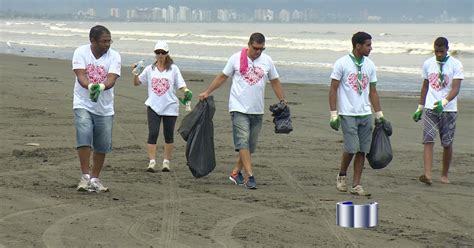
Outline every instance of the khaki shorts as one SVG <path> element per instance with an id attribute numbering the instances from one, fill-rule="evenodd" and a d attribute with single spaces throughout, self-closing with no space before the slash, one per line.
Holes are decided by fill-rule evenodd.
<path id="1" fill-rule="evenodd" d="M 344 143 L 344 148 L 345 152 L 353 154 L 359 152 L 365 153 L 369 153 L 371 144 L 372 136 L 372 116 L 370 115 L 361 117 L 357 116 L 341 116 L 341 125 L 343 133 Z"/>

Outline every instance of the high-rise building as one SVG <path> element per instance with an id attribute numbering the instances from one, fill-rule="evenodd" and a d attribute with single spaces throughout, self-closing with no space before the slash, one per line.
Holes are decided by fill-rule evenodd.
<path id="1" fill-rule="evenodd" d="M 177 18 L 175 17 L 177 17 L 176 8 L 170 5 L 168 7 L 168 11 L 167 15 L 169 18 L 169 22 L 175 22 Z"/>
<path id="2" fill-rule="evenodd" d="M 110 8 L 110 17 L 115 18 L 120 18 L 120 9 L 118 8 Z"/>
<path id="3" fill-rule="evenodd" d="M 282 22 L 290 22 L 291 16 L 290 12 L 288 10 L 284 9 L 282 9 L 279 14 L 279 21 Z"/>
<path id="4" fill-rule="evenodd" d="M 156 7 L 154 8 L 153 8 L 151 12 L 152 12 L 152 20 L 155 21 L 159 21 L 159 22 L 163 21 L 163 12 L 161 8 Z"/>
<path id="5" fill-rule="evenodd" d="M 178 21 L 183 22 L 187 22 L 191 20 L 191 9 L 185 6 L 179 6 L 178 10 L 177 19 Z"/>

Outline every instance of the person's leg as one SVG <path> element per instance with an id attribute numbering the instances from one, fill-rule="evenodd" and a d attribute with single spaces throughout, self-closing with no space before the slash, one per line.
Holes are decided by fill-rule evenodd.
<path id="1" fill-rule="evenodd" d="M 424 177 L 426 178 L 427 182 L 431 182 L 432 178 L 432 171 L 433 155 L 433 151 L 434 143 L 425 143 L 424 146 Z"/>
<path id="2" fill-rule="evenodd" d="M 90 160 L 91 148 L 88 146 L 85 146 L 77 148 L 78 155 L 80 163 L 82 174 L 90 174 Z"/>
<path id="3" fill-rule="evenodd" d="M 93 157 L 93 164 L 90 183 L 90 190 L 98 192 L 107 192 L 108 188 L 103 185 L 99 178 L 102 169 L 104 164 L 105 158 L 107 153 L 111 152 L 112 148 L 112 136 L 113 120 L 113 116 L 100 116 L 92 114 L 91 115 L 94 121 L 94 126 L 93 149 L 94 150 Z"/>
<path id="4" fill-rule="evenodd" d="M 344 176 L 347 174 L 347 171 L 351 161 L 354 155 L 353 153 L 343 152 L 341 162 L 340 168 L 339 175 Z"/>
<path id="5" fill-rule="evenodd" d="M 244 169 L 249 176 L 253 176 L 251 156 L 256 150 L 259 135 L 262 125 L 262 116 L 264 115 L 247 115 L 250 124 L 249 129 L 248 145 L 249 149 L 248 150 L 244 149 L 240 150 L 244 152 L 239 152 L 240 158 L 240 160 Z M 248 169 L 245 169 L 246 167 L 246 163 L 248 163 Z"/>
<path id="6" fill-rule="evenodd" d="M 161 119 L 160 116 L 155 113 L 150 107 L 147 107 L 147 113 L 148 127 L 149 131 L 148 134 L 147 149 L 148 157 L 150 161 L 154 161 L 156 158 L 156 145 L 159 133 Z"/>
<path id="7" fill-rule="evenodd" d="M 241 161 L 245 174 L 245 181 L 249 179 L 248 178 L 249 176 L 253 176 L 253 173 L 251 163 L 251 158 L 250 151 L 247 149 L 240 149 L 239 152 L 239 161 Z"/>
<path id="8" fill-rule="evenodd" d="M 351 116 L 341 116 L 341 128 L 343 133 L 344 147 L 344 152 L 343 152 L 340 166 L 340 170 L 339 175 L 342 176 L 346 176 L 347 170 L 354 155 L 354 154 L 360 150 L 359 142 L 358 131 L 356 120 L 356 118 Z"/>
<path id="9" fill-rule="evenodd" d="M 234 142 L 235 150 L 239 152 L 239 157 L 235 169 L 243 168 L 245 173 L 245 177 L 246 179 L 253 174 L 251 167 L 250 148 L 249 142 L 250 136 L 250 120 L 248 115 L 238 112 L 232 112 L 231 115 L 233 131 L 233 138 Z"/>
<path id="10" fill-rule="evenodd" d="M 443 147 L 443 156 L 441 177 L 440 179 L 442 183 L 451 183 L 448 179 L 448 173 L 450 165 L 451 160 L 453 155 L 453 145 L 456 123 L 457 112 L 443 112 L 441 118 L 439 127 L 440 129 L 440 135 L 441 143 Z"/>
<path id="11" fill-rule="evenodd" d="M 450 181 L 448 179 L 448 173 L 450 165 L 451 159 L 452 159 L 453 149 L 452 145 L 450 145 L 448 146 L 443 148 L 443 161 L 441 177 L 441 182 L 444 183 L 450 183 Z"/>
<path id="12" fill-rule="evenodd" d="M 113 116 L 100 116 L 92 114 L 91 115 L 94 121 L 94 131 L 93 146 L 94 150 L 93 155 L 93 165 L 92 169 L 91 178 L 99 178 L 100 173 L 104 163 L 107 152 L 108 154 L 112 149 L 112 134 Z"/>
<path id="13" fill-rule="evenodd" d="M 239 152 L 238 158 L 233 170 L 232 169 L 232 174 L 237 174 L 242 170 L 243 166 L 240 155 L 240 154 Z"/>
<path id="14" fill-rule="evenodd" d="M 92 118 L 90 114 L 87 110 L 83 109 L 74 109 L 76 136 L 76 144 L 82 175 L 90 175 L 90 158 L 92 141 L 93 133 L 93 123 Z"/>
<path id="15" fill-rule="evenodd" d="M 353 187 L 354 187 L 361 184 L 361 177 L 364 165 L 365 157 L 365 153 L 359 152 L 357 152 L 355 156 L 354 163 L 354 168 L 353 183 Z"/>
<path id="16" fill-rule="evenodd" d="M 94 152 L 93 155 L 93 165 L 91 174 L 91 178 L 99 178 L 100 173 L 104 163 L 106 155 L 105 153 Z"/>
<path id="17" fill-rule="evenodd" d="M 164 159 L 169 161 L 172 157 L 173 146 L 174 140 L 174 133 L 175 125 L 177 118 L 176 116 L 163 116 L 163 129 L 165 141 L 164 150 Z"/>
<path id="18" fill-rule="evenodd" d="M 429 109 L 425 109 L 425 112 L 422 117 L 423 121 L 423 142 L 424 146 L 423 161 L 424 174 L 419 177 L 419 180 L 424 183 L 429 185 L 432 184 L 432 175 L 433 153 L 433 149 L 436 135 L 439 129 L 440 116 Z"/>
<path id="19" fill-rule="evenodd" d="M 356 185 L 361 185 L 361 178 L 364 166 L 365 158 L 365 154 L 369 153 L 372 139 L 372 116 L 362 117 L 356 118 L 357 127 L 358 131 L 359 149 L 355 155 L 354 164 L 353 187 L 358 186 Z"/>

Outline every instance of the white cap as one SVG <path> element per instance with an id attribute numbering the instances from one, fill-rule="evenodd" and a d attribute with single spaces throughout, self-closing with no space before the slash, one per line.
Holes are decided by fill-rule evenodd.
<path id="1" fill-rule="evenodd" d="M 159 50 L 165 50 L 163 51 L 169 52 L 169 48 L 167 43 L 164 41 L 158 41 L 155 46 L 154 49 L 154 51 Z"/>

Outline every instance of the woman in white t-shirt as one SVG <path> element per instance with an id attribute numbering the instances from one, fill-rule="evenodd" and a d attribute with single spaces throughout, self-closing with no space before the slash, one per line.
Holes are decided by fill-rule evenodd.
<path id="1" fill-rule="evenodd" d="M 169 54 L 169 48 L 166 42 L 162 41 L 158 41 L 155 46 L 154 50 L 156 61 L 152 64 L 147 66 L 143 69 L 140 64 L 134 64 L 132 72 L 134 75 L 133 85 L 137 86 L 142 84 L 148 86 L 148 97 L 146 101 L 149 132 L 147 145 L 147 149 L 149 158 L 148 172 L 155 172 L 156 142 L 157 142 L 161 121 L 163 121 L 163 131 L 165 139 L 164 152 L 164 159 L 162 165 L 162 171 L 167 172 L 171 169 L 169 166 L 173 148 L 175 123 L 179 112 L 179 101 L 184 104 L 189 103 L 192 97 L 192 92 L 188 89 L 179 69 L 174 63 Z M 184 98 L 178 100 L 176 93 L 177 88 L 184 93 Z"/>

